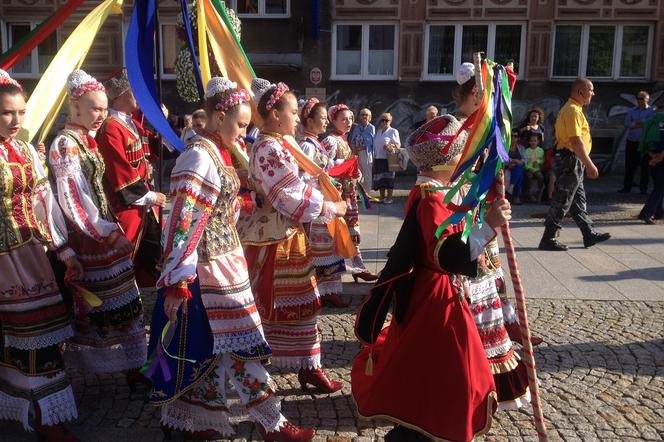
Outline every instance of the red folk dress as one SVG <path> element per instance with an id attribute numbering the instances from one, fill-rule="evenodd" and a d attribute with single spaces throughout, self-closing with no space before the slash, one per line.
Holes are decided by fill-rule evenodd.
<path id="1" fill-rule="evenodd" d="M 142 127 L 139 122 L 128 115 L 111 110 L 110 114 L 96 135 L 96 140 L 105 164 L 105 174 L 106 192 L 113 211 L 126 236 L 135 245 L 133 257 L 139 287 L 154 286 L 158 276 L 156 268 L 160 255 L 160 230 L 158 222 L 158 215 L 148 198 L 151 190 L 150 140 L 151 134 Z"/>
<path id="2" fill-rule="evenodd" d="M 466 442 L 489 430 L 496 405 L 496 396 L 493 378 L 471 313 L 465 301 L 453 284 L 449 274 L 441 265 L 438 258 L 440 245 L 434 231 L 451 213 L 445 206 L 442 192 L 423 191 L 417 185 L 411 192 L 407 206 L 408 211 L 417 201 L 416 216 L 420 228 L 419 243 L 414 245 L 418 251 L 413 271 L 411 288 L 408 292 L 408 306 L 400 323 L 394 320 L 382 331 L 375 345 L 363 347 L 352 367 L 352 393 L 360 415 L 364 417 L 385 419 L 416 430 L 433 439 Z M 441 238 L 446 238 L 462 231 L 458 225 L 446 228 Z M 373 373 L 366 363 L 371 355 Z M 459 260 L 466 259 L 459 253 Z"/>

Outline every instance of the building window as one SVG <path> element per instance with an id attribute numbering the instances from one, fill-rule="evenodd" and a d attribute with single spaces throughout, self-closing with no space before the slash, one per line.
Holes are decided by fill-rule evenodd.
<path id="1" fill-rule="evenodd" d="M 395 24 L 389 23 L 362 24 L 356 23 L 336 23 L 333 28 L 332 73 L 332 79 L 340 80 L 349 79 L 362 80 L 383 79 L 388 80 L 397 78 L 396 69 L 397 28 Z"/>
<path id="2" fill-rule="evenodd" d="M 23 58 L 12 67 L 9 72 L 14 76 L 18 78 L 33 78 L 43 73 L 46 69 L 57 52 L 57 37 L 56 33 L 52 33 L 33 50 L 30 55 Z M 11 48 L 14 44 L 29 34 L 33 28 L 37 26 L 38 22 L 7 22 L 5 28 L 7 45 L 7 49 Z"/>
<path id="3" fill-rule="evenodd" d="M 230 3 L 231 8 L 235 10 L 239 17 L 252 18 L 260 17 L 269 18 L 286 18 L 290 17 L 290 0 L 231 0 L 226 4 Z"/>
<path id="4" fill-rule="evenodd" d="M 425 63 L 423 73 L 423 80 L 451 80 L 455 78 L 456 70 L 462 62 L 472 62 L 472 56 L 474 52 L 483 51 L 489 59 L 504 65 L 510 62 L 514 63 L 515 71 L 520 73 L 525 53 L 525 27 L 523 23 L 479 24 L 449 24 L 432 24 L 427 26 L 425 37 Z"/>
<path id="5" fill-rule="evenodd" d="M 173 23 L 162 23 L 160 36 L 161 42 L 161 72 L 162 78 L 169 79 L 175 79 L 176 73 L 175 65 L 177 56 L 181 43 L 178 38 L 177 33 L 177 26 Z"/>
<path id="6" fill-rule="evenodd" d="M 651 51 L 652 39 L 652 27 L 648 25 L 608 24 L 565 24 L 555 26 L 555 33 L 551 75 L 552 79 L 569 79 L 581 76 L 602 80 L 637 79 L 644 79 L 648 78 L 649 64 L 648 55 Z"/>

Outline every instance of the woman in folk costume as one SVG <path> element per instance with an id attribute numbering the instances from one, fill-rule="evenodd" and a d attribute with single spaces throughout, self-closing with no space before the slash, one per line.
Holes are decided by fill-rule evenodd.
<path id="1" fill-rule="evenodd" d="M 235 224 L 241 208 L 250 209 L 250 201 L 238 199 L 239 183 L 228 148 L 245 134 L 251 118 L 248 92 L 225 78 L 214 77 L 208 82 L 205 98 L 206 111 L 210 117 L 207 126 L 190 139 L 185 151 L 178 158 L 171 177 L 172 209 L 168 218 L 164 235 L 164 268 L 157 285 L 160 289 L 153 315 L 150 349 L 153 359 L 147 372 L 153 380 L 152 403 L 161 406 L 161 424 L 167 436 L 173 430 L 183 432 L 188 439 L 204 440 L 233 435 L 226 399 L 227 381 L 233 386 L 247 412 L 258 423 L 263 440 L 295 442 L 311 440 L 315 432 L 298 428 L 287 421 L 280 411 L 280 404 L 263 363 L 268 361 L 271 352 L 265 340 L 249 279 L 246 263 Z M 162 335 L 165 326 L 171 332 Z"/>
<path id="2" fill-rule="evenodd" d="M 52 142 L 47 160 L 55 177 L 58 200 L 70 230 L 69 241 L 84 269 L 84 274 L 74 281 L 73 291 L 79 286 L 97 296 L 102 304 L 92 309 L 86 302 L 77 302 L 75 308 L 74 337 L 68 341 L 65 354 L 68 364 L 80 367 L 86 373 L 127 371 L 127 381 L 133 390 L 135 382 L 148 382 L 137 370 L 144 364 L 146 356 L 146 334 L 143 322 L 143 310 L 134 274 L 131 256 L 133 247 L 116 221 L 103 187 L 104 161 L 90 132 L 98 130 L 107 116 L 107 99 L 104 86 L 82 70 L 75 70 L 67 79 L 70 115 L 67 123 Z"/>
<path id="3" fill-rule="evenodd" d="M 342 290 L 342 276 L 346 270 L 344 258 L 336 254 L 334 240 L 330 233 L 326 224 L 320 220 L 315 220 L 304 226 L 307 231 L 316 273 L 318 289 L 323 303 L 336 307 L 346 307 L 350 305 L 339 296 Z M 300 120 L 303 128 L 299 146 L 306 155 L 325 171 L 334 165 L 334 161 L 318 140 L 318 136 L 325 133 L 328 123 L 326 106 L 314 97 L 305 102 L 300 115 Z M 315 188 L 319 189 L 317 177 L 314 177 L 307 182 Z"/>
<path id="4" fill-rule="evenodd" d="M 344 202 L 325 202 L 322 193 L 300 177 L 300 169 L 284 136 L 294 136 L 299 120 L 297 100 L 286 84 L 280 83 L 276 85 L 262 79 L 255 79 L 252 83 L 254 98 L 263 123 L 260 134 L 253 145 L 250 158 L 249 179 L 257 194 L 257 207 L 253 214 L 238 225 L 245 251 L 257 304 L 267 339 L 273 353 L 272 363 L 278 367 L 299 369 L 298 378 L 303 390 L 308 383 L 329 394 L 342 389 L 342 382 L 329 380 L 321 367 L 320 340 L 317 323 L 320 310 L 320 302 L 313 262 L 303 224 L 316 220 L 324 223 L 344 214 L 346 206 Z"/>
<path id="5" fill-rule="evenodd" d="M 444 201 L 445 191 L 465 144 L 467 133 L 461 131 L 455 139 L 450 135 L 459 131 L 461 125 L 456 119 L 445 116 L 429 121 L 410 137 L 407 147 L 410 157 L 420 170 L 416 186 L 411 192 L 406 207 L 406 218 L 376 286 L 358 311 L 356 334 L 366 345 L 355 359 L 351 373 L 352 391 L 360 416 L 392 420 L 398 425 L 386 435 L 386 441 L 427 440 L 471 441 L 477 435 L 488 431 L 496 405 L 495 384 L 472 314 L 462 295 L 462 287 L 457 275 L 476 276 L 480 257 L 487 243 L 496 236 L 496 230 L 512 216 L 507 200 L 496 201 L 486 212 L 484 226 L 472 226 L 467 242 L 462 239 L 464 225 L 449 225 L 437 239 L 435 230 L 453 213 Z M 420 373 L 413 366 L 424 364 L 435 374 L 434 382 L 424 382 Z M 380 331 L 391 303 L 393 310 L 392 320 L 389 326 Z M 461 198 L 457 197 L 452 202 L 460 205 Z"/>
<path id="6" fill-rule="evenodd" d="M 359 226 L 359 216 L 358 199 L 356 191 L 357 179 L 360 177 L 347 177 L 339 180 L 342 188 L 342 196 L 348 204 L 345 219 L 356 247 L 357 254 L 352 258 L 346 260 L 346 268 L 352 275 L 355 282 L 359 279 L 366 281 L 375 281 L 378 277 L 367 270 L 362 258 L 359 246 L 361 238 Z M 340 164 L 349 159 L 353 156 L 352 151 L 346 139 L 346 135 L 352 127 L 353 121 L 353 114 L 345 104 L 338 104 L 328 109 L 328 117 L 333 127 L 333 131 L 323 140 L 322 144 L 326 152 L 335 160 L 335 164 Z"/>
<path id="7" fill-rule="evenodd" d="M 73 250 L 66 246 L 67 228 L 37 152 L 31 145 L 15 138 L 23 124 L 26 106 L 26 96 L 21 86 L 4 71 L 0 69 L 0 267 L 2 274 L 0 281 L 0 338 L 3 342 L 0 357 L 0 418 L 20 421 L 26 430 L 31 430 L 29 415 L 34 413 L 36 431 L 41 438 L 50 441 L 78 441 L 62 424 L 77 417 L 77 410 L 71 386 L 65 372 L 60 345 L 73 334 L 70 317 L 44 249 L 44 245 L 57 252 L 57 256 L 67 266 L 67 276 L 78 277 L 83 271 Z"/>
<path id="8" fill-rule="evenodd" d="M 476 324 L 494 377 L 499 405 L 498 409 L 516 409 L 530 400 L 526 367 L 516 352 L 507 329 L 508 324 L 515 324 L 518 331 L 514 309 L 506 296 L 502 270 L 500 264 L 498 241 L 494 238 L 485 248 L 478 262 L 478 274 L 474 277 L 462 276 L 465 294 Z M 462 124 L 480 106 L 475 83 L 475 66 L 471 63 L 463 63 L 457 71 L 457 80 L 458 86 L 454 94 L 457 105 L 457 110 L 454 115 L 444 116 L 457 124 Z M 446 128 L 441 135 L 454 136 L 454 131 Z M 508 76 L 514 76 L 511 80 L 512 85 L 515 77 L 512 71 L 508 70 Z M 468 127 L 466 134 L 470 131 Z"/>

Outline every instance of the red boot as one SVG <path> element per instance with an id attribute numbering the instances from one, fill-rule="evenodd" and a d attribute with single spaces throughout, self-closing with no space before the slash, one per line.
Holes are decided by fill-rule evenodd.
<path id="1" fill-rule="evenodd" d="M 350 303 L 345 301 L 341 298 L 339 294 L 334 293 L 325 295 L 322 297 L 322 303 L 328 306 L 339 308 L 343 308 L 348 307 Z"/>
<path id="2" fill-rule="evenodd" d="M 42 425 L 36 425 L 36 432 L 40 441 L 49 442 L 80 442 L 80 440 L 71 433 L 63 423 L 59 424 L 46 426 Z"/>
<path id="3" fill-rule="evenodd" d="M 261 427 L 258 428 L 264 441 L 277 442 L 310 442 L 316 433 L 313 429 L 302 429 L 297 427 L 289 422 L 286 422 L 280 429 L 267 432 Z"/>
<path id="4" fill-rule="evenodd" d="M 339 381 L 330 381 L 321 368 L 313 370 L 300 369 L 298 375 L 298 379 L 300 383 L 302 390 L 306 392 L 308 388 L 307 384 L 311 384 L 323 393 L 333 393 L 342 389 L 343 387 L 343 383 Z"/>

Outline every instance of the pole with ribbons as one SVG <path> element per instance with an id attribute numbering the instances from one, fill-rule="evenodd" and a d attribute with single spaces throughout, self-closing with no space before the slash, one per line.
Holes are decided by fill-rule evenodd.
<path id="1" fill-rule="evenodd" d="M 543 442 L 548 441 L 548 435 L 543 414 L 535 361 L 527 312 L 525 294 L 525 290 L 522 283 L 517 257 L 509 222 L 501 226 L 501 234 L 503 238 L 510 274 L 514 290 L 520 328 L 523 339 L 524 362 L 526 366 L 533 410 L 533 418 L 539 441 Z M 473 56 L 473 61 L 475 65 L 475 76 L 480 97 L 484 92 L 484 86 L 482 78 L 482 62 L 481 53 L 477 52 Z M 496 187 L 498 196 L 504 199 L 505 191 L 504 173 L 501 167 L 496 178 Z"/>

